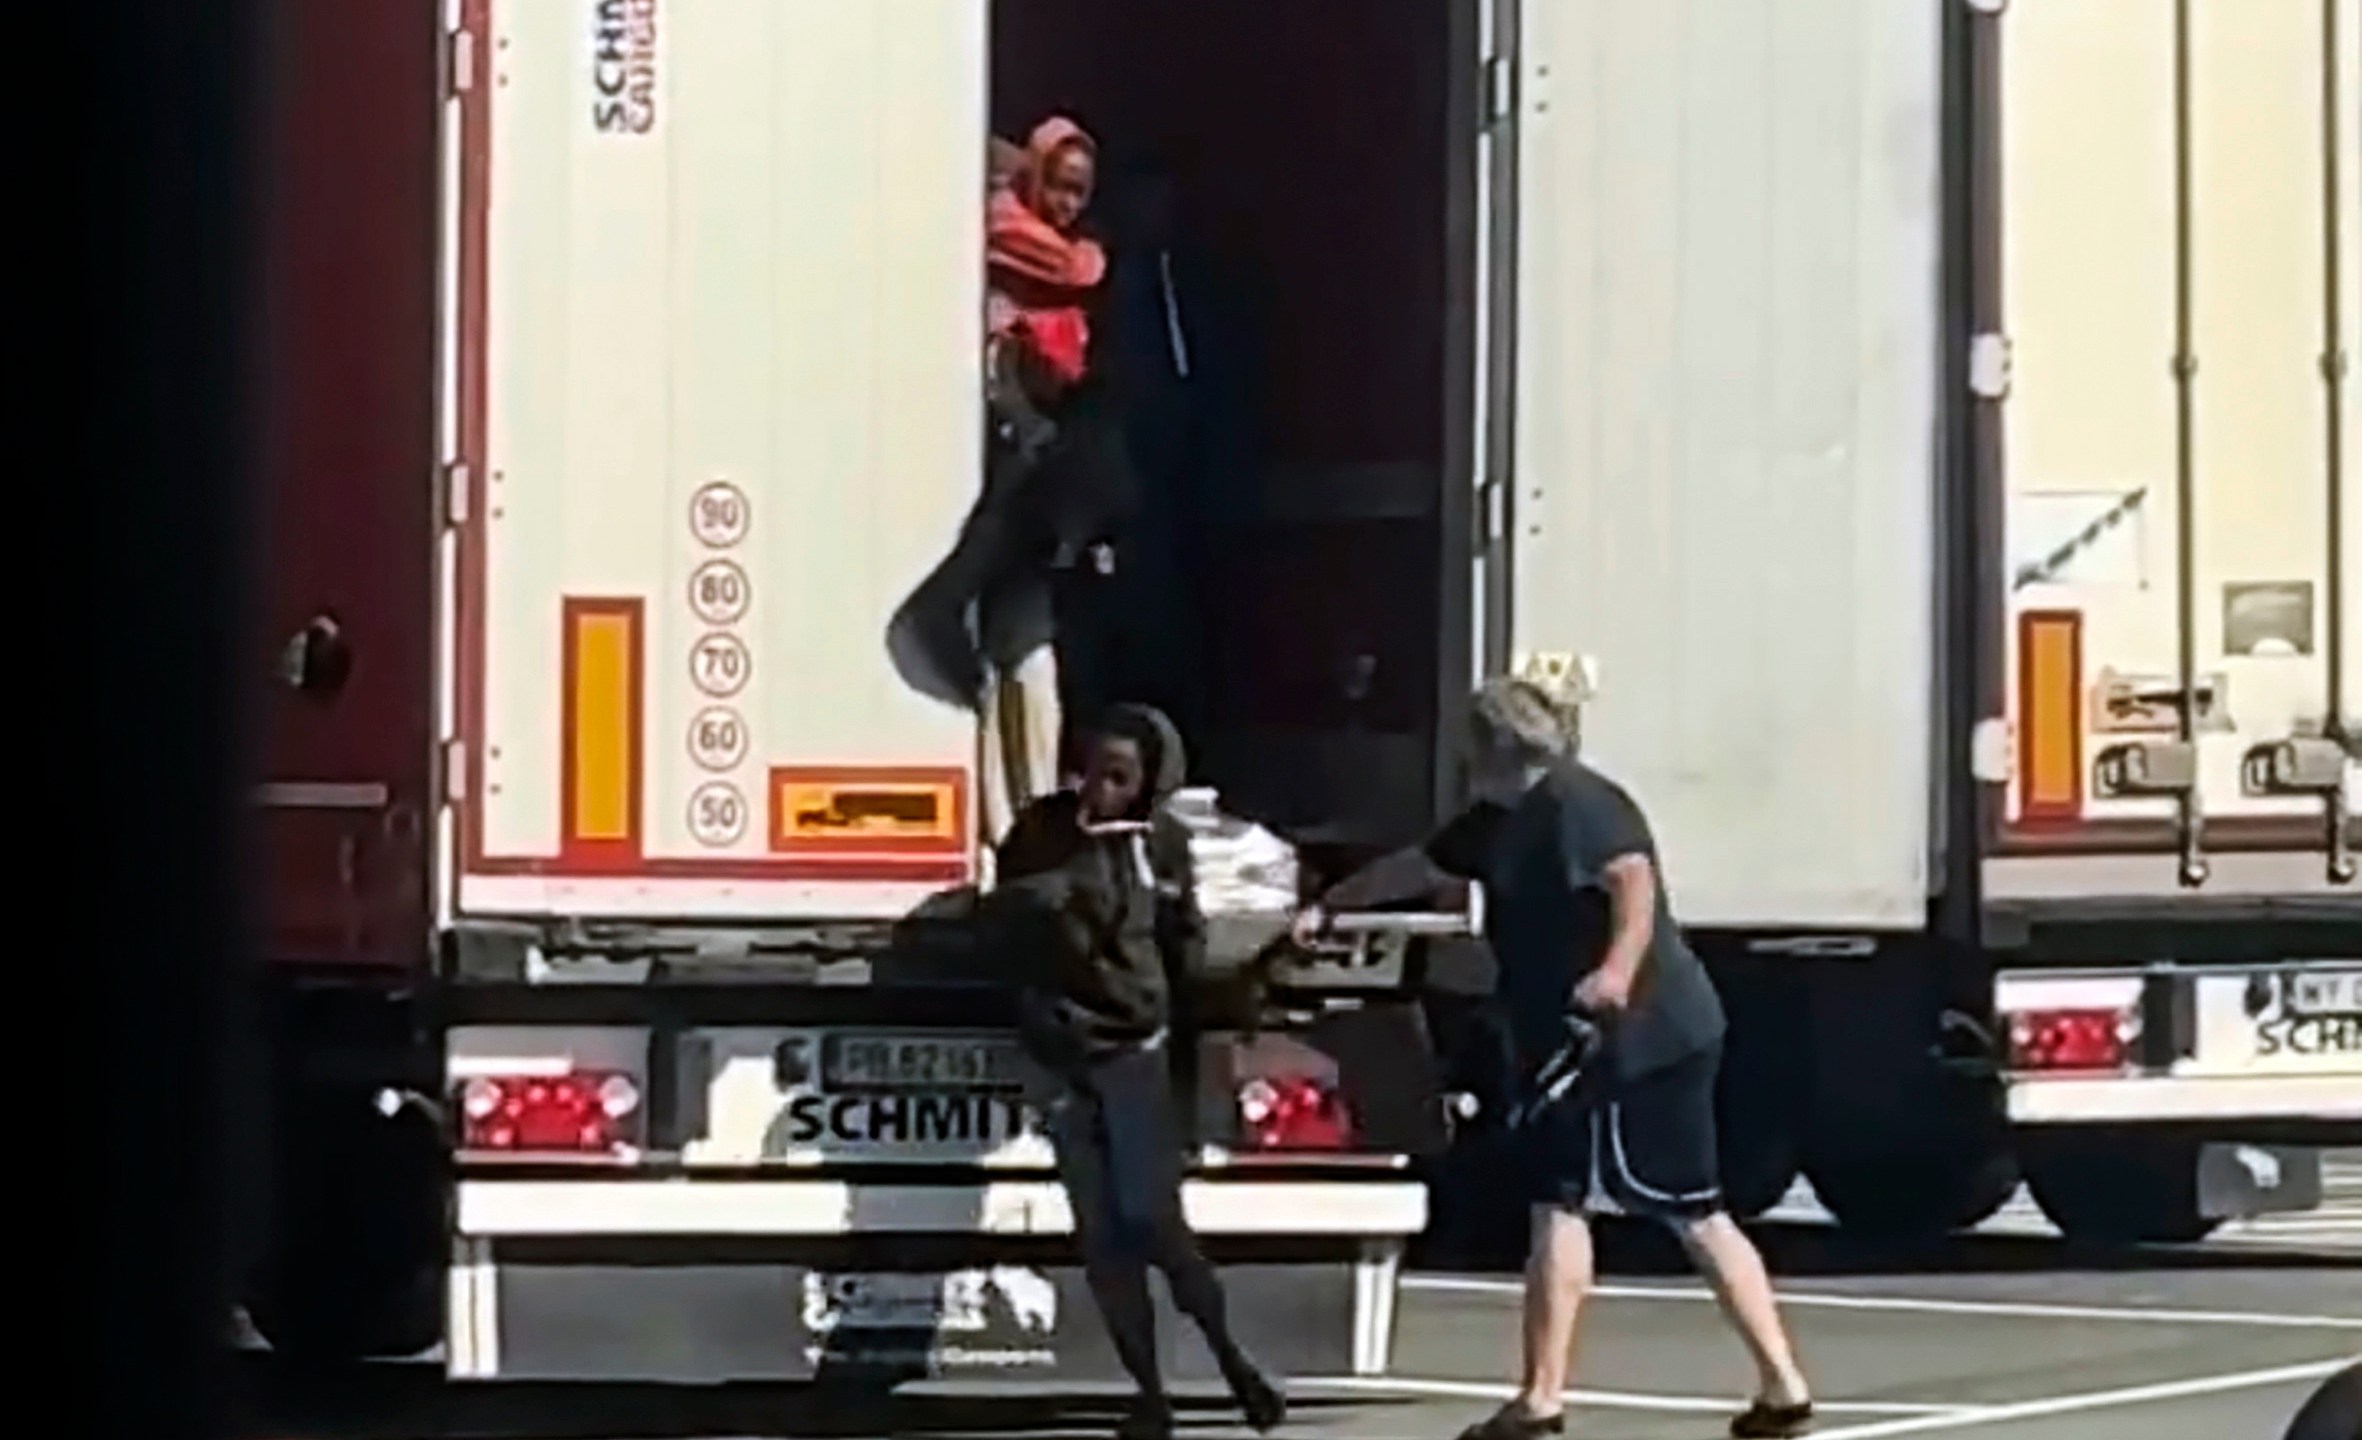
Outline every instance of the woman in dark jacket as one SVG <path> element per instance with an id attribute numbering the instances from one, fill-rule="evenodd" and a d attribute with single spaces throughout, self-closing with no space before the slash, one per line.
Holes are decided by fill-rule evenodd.
<path id="1" fill-rule="evenodd" d="M 1177 1308 L 1198 1324 L 1250 1426 L 1267 1432 L 1285 1419 L 1284 1397 L 1231 1336 L 1219 1278 L 1189 1230 L 1182 1210 L 1183 1136 L 1174 1104 L 1171 1062 L 1176 991 L 1203 959 L 1204 923 L 1196 902 L 1185 831 L 1160 805 L 1186 773 L 1180 739 L 1164 715 L 1145 706 L 1117 706 L 1095 730 L 1081 787 L 1045 797 L 1024 810 L 1001 846 L 992 909 L 1022 981 L 1021 1022 L 1027 1048 L 1059 1083 L 1049 1122 L 1088 1277 L 1120 1360 L 1142 1393 L 1118 1434 L 1129 1440 L 1156 1440 L 1171 1433 L 1172 1415 L 1158 1366 L 1147 1270 L 1162 1269 Z"/>

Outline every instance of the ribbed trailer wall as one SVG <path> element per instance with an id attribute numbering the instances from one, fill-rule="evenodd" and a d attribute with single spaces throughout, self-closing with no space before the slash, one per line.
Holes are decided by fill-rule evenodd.
<path id="1" fill-rule="evenodd" d="M 1698 925 L 1900 927 L 1921 922 L 1929 890 L 1934 716 L 1932 510 L 1937 489 L 1940 7 L 1883 0 L 1522 0 L 1520 29 L 1511 649 L 1574 660 L 1596 673 L 1585 742 L 1598 763 L 1631 785 L 1657 823 L 1679 913 Z"/>

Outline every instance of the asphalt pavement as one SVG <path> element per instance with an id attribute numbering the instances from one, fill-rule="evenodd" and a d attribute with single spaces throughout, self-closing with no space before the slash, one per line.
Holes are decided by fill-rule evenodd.
<path id="1" fill-rule="evenodd" d="M 1952 1435 L 1977 1440 L 2277 1440 L 2308 1395 L 2341 1366 L 2362 1361 L 2362 1152 L 2333 1160 L 2329 1201 L 2319 1212 L 2235 1225 L 2201 1246 L 2098 1254 L 2073 1250 L 2020 1204 L 1971 1235 L 1905 1251 L 1870 1250 L 1840 1237 L 1803 1192 L 1757 1229 L 1824 1407 L 1820 1440 Z M 695 1440 L 831 1434 L 1053 1440 L 1107 1435 L 1118 1407 L 1112 1393 L 916 1392 L 882 1412 L 829 1416 L 793 1389 L 673 1391 L 614 1387 L 444 1387 L 430 1366 L 388 1366 L 302 1394 L 256 1363 L 259 1434 L 281 1440 Z M 1570 1434 L 1593 1440 L 1708 1440 L 1719 1435 L 1750 1377 L 1739 1348 L 1669 1242 L 1628 1221 L 1602 1225 L 1602 1289 L 1585 1319 Z M 1406 1278 L 1394 1371 L 1372 1381 L 1297 1377 L 1295 1434 L 1357 1440 L 1446 1440 L 1496 1402 L 1517 1347 L 1514 1276 L 1417 1274 Z M 1186 1412 L 1183 1434 L 1211 1439 L 1244 1435 L 1208 1400 Z"/>

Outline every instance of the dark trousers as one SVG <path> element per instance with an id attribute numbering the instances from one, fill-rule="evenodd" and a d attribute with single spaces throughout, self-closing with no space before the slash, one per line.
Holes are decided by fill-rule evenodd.
<path id="1" fill-rule="evenodd" d="M 932 698 L 968 707 L 980 704 L 989 660 L 1007 661 L 1033 647 L 1008 624 L 997 624 L 987 615 L 979 627 L 972 613 L 979 606 L 1012 610 L 1026 607 L 994 605 L 1027 589 L 1047 585 L 1047 551 L 1037 522 L 1024 510 L 1025 495 L 1018 471 L 1030 462 L 1010 447 L 995 445 L 988 451 L 986 487 L 963 524 L 950 551 L 902 603 L 889 625 L 888 650 L 907 684 Z M 1050 614 L 1046 603 L 1031 607 L 1041 612 L 1040 626 L 1046 631 Z M 986 637 L 1003 653 L 987 657 L 982 648 Z M 1035 644 L 1049 640 L 1047 633 L 1030 638 Z"/>
<path id="2" fill-rule="evenodd" d="M 979 703 L 988 669 L 1006 669 L 1053 638 L 1054 608 L 1049 596 L 1052 573 L 1077 562 L 1086 548 L 1122 530 L 1131 516 L 1133 481 L 1120 435 L 1096 407 L 1082 406 L 1060 418 L 1045 440 L 1023 446 L 1000 435 L 986 439 L 984 487 L 948 553 L 903 602 L 888 626 L 888 651 L 906 683 L 932 698 L 971 708 Z"/>
<path id="3" fill-rule="evenodd" d="M 1145 1395 L 1162 1395 L 1154 1316 L 1146 1280 L 1151 1266 L 1163 1271 L 1176 1308 L 1197 1324 L 1226 1373 L 1242 1360 L 1228 1329 L 1224 1294 L 1216 1272 L 1199 1249 L 1182 1212 L 1183 1153 L 1167 1054 L 1160 1048 L 1128 1050 L 1090 1065 L 1073 1080 L 1055 1108 L 1049 1127 L 1073 1213 L 1087 1277 L 1121 1363 Z"/>

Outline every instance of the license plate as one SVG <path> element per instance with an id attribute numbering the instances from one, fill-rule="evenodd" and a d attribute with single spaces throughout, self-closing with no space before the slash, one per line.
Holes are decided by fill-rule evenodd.
<path id="1" fill-rule="evenodd" d="M 1008 1031 L 899 1028 L 720 1026 L 699 1028 L 683 1039 L 684 1074 L 702 1078 L 703 1132 L 683 1145 L 683 1161 L 697 1166 L 822 1165 L 840 1161 L 963 1165 L 1007 1169 L 1045 1168 L 1053 1160 L 1037 1103 L 1048 1089 Z"/>
<path id="2" fill-rule="evenodd" d="M 1013 1041 L 992 1037 L 852 1034 L 826 1036 L 822 1047 L 821 1079 L 824 1087 L 833 1091 L 904 1091 L 942 1093 L 1016 1090 L 1022 1086 L 1022 1054 Z"/>
<path id="3" fill-rule="evenodd" d="M 2309 1017 L 2338 1016 L 2362 1019 L 2362 970 L 2318 972 L 2295 972 L 2287 977 L 2283 989 L 2287 1011 L 2293 1015 Z"/>
<path id="4" fill-rule="evenodd" d="M 2287 967 L 2245 974 L 2201 975 L 2196 982 L 2198 1022 L 2192 1073 L 2229 1076 L 2348 1074 L 2362 1072 L 2362 970 Z"/>

